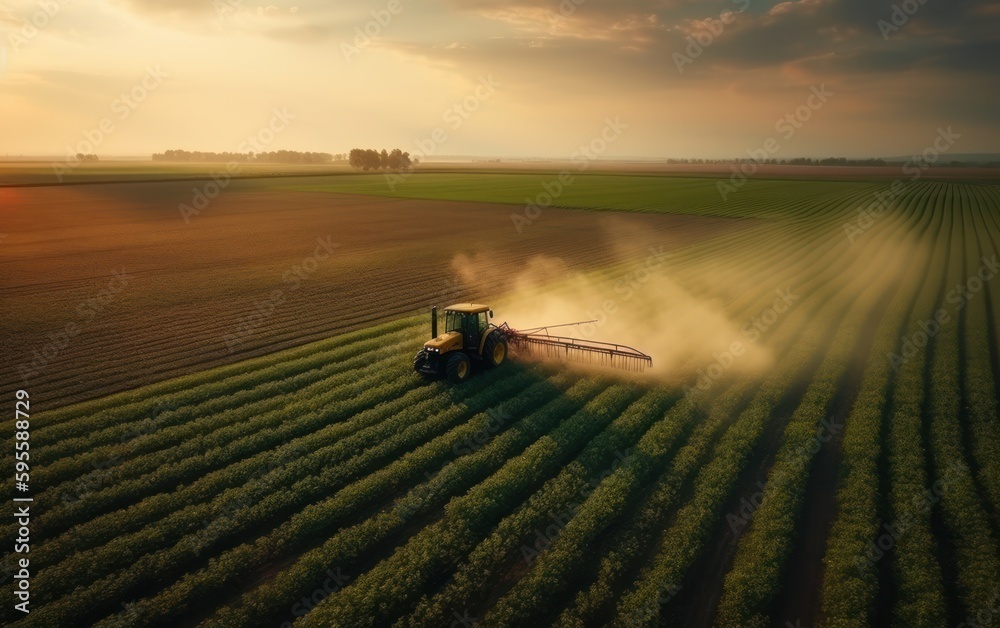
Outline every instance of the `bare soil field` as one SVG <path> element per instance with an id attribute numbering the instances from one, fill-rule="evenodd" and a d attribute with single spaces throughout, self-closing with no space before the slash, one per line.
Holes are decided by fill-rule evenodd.
<path id="1" fill-rule="evenodd" d="M 515 271 L 536 255 L 559 257 L 571 268 L 597 267 L 643 253 L 645 238 L 631 238 L 625 246 L 612 232 L 644 233 L 678 247 L 746 225 L 746 221 L 676 215 L 613 215 L 547 208 L 545 219 L 518 234 L 511 222 L 512 205 L 409 200 L 337 194 L 269 191 L 251 181 L 239 181 L 185 223 L 177 204 L 192 201 L 192 184 L 178 182 L 0 189 L 5 237 L 0 245 L 0 291 L 3 295 L 3 365 L 0 370 L 5 393 L 30 384 L 41 408 L 50 408 L 300 344 L 391 319 L 433 304 L 491 296 L 471 292 L 456 279 L 452 260 L 462 252 L 473 252 L 496 267 Z"/>

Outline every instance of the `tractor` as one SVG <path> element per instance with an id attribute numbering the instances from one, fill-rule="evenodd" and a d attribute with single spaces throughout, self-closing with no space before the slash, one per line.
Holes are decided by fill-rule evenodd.
<path id="1" fill-rule="evenodd" d="M 470 377 L 473 363 L 482 363 L 488 368 L 496 368 L 507 360 L 509 350 L 519 355 L 546 358 L 639 372 L 652 365 L 651 357 L 629 346 L 585 339 L 551 335 L 549 329 L 581 325 L 597 321 L 588 321 L 517 330 L 510 327 L 506 322 L 499 326 L 492 324 L 493 312 L 488 305 L 467 303 L 445 307 L 445 333 L 438 336 L 438 322 L 437 307 L 431 307 L 431 338 L 414 357 L 414 369 L 425 376 L 445 376 L 454 383 L 461 383 Z"/>
<path id="2" fill-rule="evenodd" d="M 414 367 L 417 372 L 431 376 L 445 376 L 454 383 L 461 383 L 470 377 L 473 362 L 482 363 L 489 368 L 498 367 L 507 360 L 508 342 L 505 331 L 490 322 L 494 312 L 486 304 L 462 303 L 446 307 L 444 311 L 445 327 L 443 335 L 438 335 L 438 321 L 437 308 L 433 307 L 431 313 L 431 338 L 414 357 Z"/>

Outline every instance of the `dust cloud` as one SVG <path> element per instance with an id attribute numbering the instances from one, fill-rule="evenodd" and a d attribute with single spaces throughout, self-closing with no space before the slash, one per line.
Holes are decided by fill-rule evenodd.
<path id="1" fill-rule="evenodd" d="M 545 256 L 532 257 L 521 272 L 512 276 L 499 274 L 489 255 L 459 255 L 452 260 L 452 268 L 471 294 L 494 294 L 498 287 L 504 289 L 494 307 L 497 325 L 505 321 L 516 330 L 588 321 L 584 324 L 552 329 L 549 334 L 631 346 L 651 356 L 654 365 L 646 374 L 659 379 L 683 381 L 714 365 L 728 373 L 761 371 L 773 362 L 767 347 L 756 344 L 743 328 L 743 322 L 732 321 L 720 303 L 695 296 L 684 288 L 670 275 L 662 249 L 650 248 L 646 257 L 619 263 L 611 274 L 601 275 L 572 270 L 561 259 Z"/>

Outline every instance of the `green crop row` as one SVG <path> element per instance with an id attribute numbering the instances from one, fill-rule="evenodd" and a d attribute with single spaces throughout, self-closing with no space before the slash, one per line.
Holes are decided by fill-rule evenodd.
<path id="1" fill-rule="evenodd" d="M 649 569 L 640 576 L 634 589 L 626 594 L 619 603 L 617 623 L 628 625 L 648 625 L 657 621 L 661 611 L 661 602 L 679 582 L 702 548 L 735 486 L 739 474 L 758 442 L 775 409 L 788 390 L 788 383 L 805 371 L 819 347 L 824 324 L 813 323 L 805 333 L 802 340 L 793 347 L 777 369 L 765 381 L 749 406 L 723 435 L 707 465 L 698 473 L 692 499 L 679 511 L 673 524 L 666 532 Z"/>
<path id="2" fill-rule="evenodd" d="M 611 474 L 618 465 L 628 464 L 635 454 L 628 449 L 654 424 L 675 438 L 679 437 L 678 424 L 672 412 L 663 419 L 663 411 L 676 394 L 662 389 L 654 389 L 627 408 L 608 428 L 589 443 L 579 456 L 514 512 L 502 520 L 493 532 L 470 553 L 443 591 L 432 599 L 426 597 L 407 621 L 411 625 L 436 625 L 446 621 L 455 608 L 466 608 L 474 596 L 483 594 L 492 581 L 514 561 L 531 564 L 537 555 L 562 534 L 561 530 L 606 476 Z"/>
<path id="3" fill-rule="evenodd" d="M 209 621 L 208 625 L 253 626 L 265 619 L 281 620 L 284 616 L 305 614 L 290 610 L 302 596 L 308 597 L 330 567 L 351 565 L 363 555 L 382 548 L 386 539 L 399 532 L 416 519 L 444 506 L 449 499 L 462 494 L 497 471 L 510 458 L 517 455 L 537 439 L 555 427 L 563 418 L 577 411 L 598 392 L 599 386 L 589 381 L 578 382 L 567 388 L 570 378 L 563 374 L 532 387 L 503 404 L 503 416 L 518 421 L 477 450 L 466 448 L 457 458 L 446 460 L 438 472 L 424 475 L 428 480 L 412 488 L 389 509 L 339 532 L 297 558 L 294 564 L 264 585 L 244 595 L 236 606 L 220 608 Z M 266 551 L 302 545 L 302 531 L 296 526 L 284 526 L 276 532 L 282 540 L 259 539 L 255 543 L 236 549 L 247 563 L 255 564 Z M 351 494 L 343 494 L 310 508 L 309 519 L 327 527 L 356 498 Z M 389 477 L 408 472 L 415 459 L 407 457 L 380 472 Z M 370 494 L 379 491 L 381 480 L 373 475 L 357 487 L 356 493 Z M 489 418 L 479 417 L 478 422 L 488 422 Z M 201 586 L 199 582 L 191 582 L 193 588 Z"/>
<path id="4" fill-rule="evenodd" d="M 383 381 L 377 374 L 364 378 L 372 388 L 364 394 L 353 397 L 340 395 L 354 389 L 354 384 L 343 384 L 330 393 L 238 423 L 234 430 L 246 424 L 271 425 L 269 429 L 251 430 L 249 435 L 214 449 L 210 447 L 212 437 L 191 440 L 192 455 L 184 459 L 164 458 L 151 454 L 161 466 L 155 472 L 137 477 L 121 476 L 115 484 L 102 475 L 99 483 L 88 483 L 85 491 L 42 514 L 34 523 L 37 535 L 51 539 L 36 546 L 34 564 L 42 568 L 72 553 L 76 553 L 136 530 L 187 505 L 199 502 L 225 489 L 237 486 L 255 475 L 274 455 L 267 450 L 282 445 L 310 426 L 314 429 L 336 423 L 324 431 L 331 438 L 342 437 L 368 425 L 358 421 L 354 415 L 379 401 L 388 388 L 376 390 L 379 383 L 398 392 L 404 391 L 412 380 L 412 374 L 401 365 L 395 383 Z M 425 399 L 434 393 L 430 388 L 411 393 Z M 172 491 L 179 482 L 189 483 L 182 491 Z M 301 411 L 295 419 L 289 421 L 286 412 Z M 125 464 L 126 469 L 140 463 L 140 459 Z"/>
<path id="5" fill-rule="evenodd" d="M 975 295 L 966 308 L 963 347 L 966 356 L 963 382 L 969 424 L 972 436 L 970 440 L 973 456 L 978 468 L 978 476 L 986 500 L 994 514 L 995 529 L 1000 530 L 1000 424 L 995 417 L 1000 416 L 991 360 L 991 327 L 999 322 L 989 315 L 990 299 L 1000 292 L 1000 283 L 994 275 L 996 271 L 985 266 L 985 262 L 992 262 L 997 255 L 997 249 L 989 234 L 995 227 L 988 217 L 989 207 L 983 199 L 969 191 L 964 191 L 971 196 L 968 203 L 974 207 L 971 218 L 974 222 L 966 228 L 970 241 L 966 246 L 966 277 L 979 277 L 984 282 L 984 293 Z M 985 271 L 982 277 L 978 274 L 981 268 Z"/>
<path id="6" fill-rule="evenodd" d="M 727 500 L 739 474 L 771 417 L 772 410 L 787 391 L 789 382 L 802 375 L 802 369 L 825 343 L 818 338 L 829 325 L 840 322 L 842 314 L 837 311 L 847 309 L 843 298 L 839 294 L 858 290 L 852 286 L 834 284 L 812 297 L 817 310 L 828 309 L 826 317 L 809 316 L 814 319 L 800 342 L 789 350 L 790 355 L 770 376 L 747 410 L 743 412 L 735 424 L 723 437 L 711 460 L 697 478 L 693 500 L 683 507 L 660 544 L 660 551 L 647 571 L 640 575 L 635 589 L 624 596 L 618 606 L 618 621 L 625 624 L 634 623 L 644 624 L 656 620 L 661 611 L 661 601 L 669 596 L 669 591 L 680 582 L 688 567 L 701 550 L 717 520 L 714 516 Z M 852 284 L 863 289 L 867 288 L 872 278 L 879 276 L 879 268 L 868 266 L 864 271 L 852 275 Z M 878 249 L 879 242 L 866 245 Z"/>
<path id="7" fill-rule="evenodd" d="M 268 524 L 283 514 L 292 512 L 378 468 L 443 428 L 448 429 L 470 409 L 493 402 L 497 395 L 512 393 L 527 376 L 509 372 L 508 378 L 488 384 L 486 378 L 471 382 L 463 392 L 463 403 L 432 414 L 453 402 L 449 394 L 414 404 L 404 397 L 399 405 L 383 403 L 354 418 L 371 420 L 371 427 L 329 445 L 309 442 L 324 436 L 321 431 L 295 442 L 296 451 L 309 453 L 296 459 L 288 458 L 276 469 L 268 469 L 239 489 L 229 489 L 210 503 L 181 510 L 135 534 L 118 538 L 95 551 L 85 552 L 39 573 L 35 581 L 46 590 L 65 591 L 78 586 L 73 593 L 43 607 L 38 613 L 42 618 L 62 618 L 73 610 L 90 609 L 97 611 L 136 588 L 157 582 L 169 584 L 171 577 L 180 577 L 189 565 L 197 564 L 236 535 Z M 95 581 L 94 577 L 108 572 L 110 567 L 125 568 Z M 94 574 L 93 563 L 103 566 L 101 572 Z M 372 394 L 386 394 L 373 389 Z"/>
<path id="8" fill-rule="evenodd" d="M 171 621 L 176 615 L 192 609 L 202 611 L 233 584 L 265 568 L 270 561 L 282 559 L 285 554 L 314 543 L 330 531 L 343 527 L 354 516 L 395 492 L 402 490 L 454 456 L 463 442 L 487 427 L 493 419 L 490 412 L 512 396 L 512 392 L 529 388 L 528 400 L 558 393 L 560 389 L 547 382 L 532 382 L 534 378 L 530 373 L 523 373 L 484 389 L 474 403 L 467 402 L 452 409 L 473 416 L 463 423 L 438 436 L 382 468 L 356 480 L 322 501 L 311 503 L 271 532 L 223 553 L 206 567 L 186 574 L 160 593 L 144 600 L 134 607 L 132 615 L 143 623 L 163 623 Z M 508 420 L 516 420 L 529 406 L 519 400 L 507 403 L 512 414 Z M 335 474 L 326 474 L 320 480 L 327 480 Z M 255 614 L 254 621 L 259 622 L 260 616 Z"/>
<path id="9" fill-rule="evenodd" d="M 415 602 L 429 581 L 440 576 L 479 542 L 502 516 L 521 502 L 607 425 L 636 398 L 637 392 L 634 386 L 616 384 L 609 387 L 553 430 L 538 440 L 519 456 L 509 461 L 496 473 L 464 496 L 449 503 L 441 520 L 423 530 L 393 554 L 338 593 L 321 602 L 314 611 L 303 618 L 305 625 L 362 625 L 384 622 L 406 611 Z"/>
<path id="10" fill-rule="evenodd" d="M 193 439 L 186 448 L 186 458 L 172 457 L 164 453 L 149 454 L 159 465 L 154 472 L 129 479 L 128 474 L 117 477 L 105 487 L 81 498 L 61 505 L 39 517 L 37 525 L 40 532 L 69 530 L 80 541 L 83 536 L 74 525 L 87 524 L 106 514 L 116 515 L 119 533 L 140 526 L 151 518 L 188 504 L 175 493 L 169 495 L 169 510 L 158 510 L 156 515 L 142 509 L 123 515 L 117 510 L 143 504 L 143 499 L 166 494 L 180 484 L 191 483 L 209 473 L 219 470 L 225 471 L 229 465 L 307 435 L 311 435 L 312 443 L 332 442 L 373 426 L 377 419 L 358 416 L 358 413 L 379 403 L 385 395 L 394 396 L 406 393 L 412 384 L 412 374 L 403 366 L 397 366 L 381 388 L 377 387 L 386 375 L 373 374 L 363 378 L 372 386 L 367 392 L 353 397 L 343 394 L 345 388 L 354 388 L 350 382 L 321 395 L 234 425 L 232 429 L 239 437 L 229 442 L 215 442 L 211 436 Z M 391 403 L 399 407 L 433 398 L 434 388 L 411 390 L 405 402 L 398 399 Z M 231 486 L 245 479 L 237 474 L 227 473 Z M 142 459 L 125 464 L 126 469 Z"/>
<path id="11" fill-rule="evenodd" d="M 302 359 L 307 364 L 315 364 L 316 355 L 347 347 L 360 341 L 380 338 L 384 335 L 407 329 L 417 330 L 423 319 L 411 317 L 337 336 L 306 345 L 173 379 L 42 413 L 32 419 L 37 423 L 33 435 L 53 443 L 65 438 L 82 435 L 98 427 L 107 427 L 136 416 L 148 416 L 165 402 L 174 407 L 188 406 L 269 380 L 275 373 L 271 368 L 277 368 L 282 374 L 286 368 L 294 371 Z"/>
<path id="12" fill-rule="evenodd" d="M 985 510 L 966 461 L 961 414 L 962 399 L 959 372 L 959 324 L 956 311 L 950 322 L 942 323 L 933 343 L 931 359 L 929 389 L 930 448 L 938 481 L 942 483 L 940 506 L 949 541 L 953 544 L 957 573 L 958 594 L 970 614 L 992 607 L 1000 578 L 1000 554 Z M 945 311 L 969 307 L 969 297 L 950 292 L 953 286 L 965 285 L 968 278 L 964 268 L 966 238 L 975 234 L 963 225 L 966 213 L 953 206 L 951 213 L 953 224 L 951 257 L 946 285 L 948 291 L 938 306 Z M 972 300 L 982 299 L 983 295 L 969 292 Z M 954 204 L 958 199 L 951 194 L 948 199 Z M 956 296 L 951 302 L 948 296 Z"/>
<path id="13" fill-rule="evenodd" d="M 277 394 L 269 400 L 243 406 L 199 419 L 193 419 L 170 427 L 158 424 L 147 426 L 145 435 L 109 446 L 98 447 L 86 454 L 64 459 L 49 467 L 45 478 L 39 480 L 42 485 L 52 487 L 40 495 L 40 501 L 50 501 L 49 508 L 39 510 L 39 515 L 59 504 L 69 503 L 72 510 L 81 486 L 94 485 L 109 486 L 123 481 L 134 480 L 159 469 L 166 463 L 206 454 L 209 450 L 219 448 L 257 431 L 276 427 L 284 416 L 295 416 L 321 407 L 331 400 L 348 396 L 358 387 L 359 379 L 371 386 L 378 384 L 377 373 L 363 375 L 356 371 L 337 373 L 302 388 L 302 394 L 287 395 Z M 359 356 L 356 366 L 376 364 L 401 377 L 409 373 L 398 364 L 399 347 L 388 348 L 380 361 L 370 356 Z M 391 349 L 397 350 L 395 356 L 389 356 Z M 143 494 L 133 493 L 134 498 Z"/>
<path id="14" fill-rule="evenodd" d="M 364 341 L 329 351 L 318 352 L 316 356 L 301 359 L 287 365 L 277 366 L 254 372 L 257 381 L 244 382 L 246 387 L 233 389 L 197 403 L 186 405 L 174 396 L 164 395 L 157 398 L 157 403 L 148 414 L 136 413 L 118 417 L 114 424 L 102 427 L 101 416 L 96 414 L 90 419 L 78 419 L 72 422 L 76 428 L 86 428 L 86 433 L 76 436 L 63 435 L 46 447 L 39 443 L 38 454 L 45 462 L 45 472 L 53 474 L 53 478 L 46 478 L 45 485 L 52 486 L 57 480 L 57 463 L 70 463 L 72 473 L 89 468 L 95 453 L 103 446 L 120 444 L 125 440 L 141 437 L 145 432 L 136 433 L 136 423 L 149 419 L 153 422 L 152 429 L 161 430 L 166 427 L 185 424 L 228 411 L 265 411 L 284 396 L 298 397 L 307 392 L 310 385 L 343 373 L 352 371 L 366 364 L 366 360 L 388 358 L 388 347 L 403 344 L 412 339 L 412 330 L 406 329 L 379 338 Z"/>
<path id="15" fill-rule="evenodd" d="M 892 276 L 883 276 L 872 282 L 868 290 L 857 299 L 834 338 L 829 352 L 785 429 L 784 438 L 768 474 L 761 501 L 753 512 L 749 528 L 740 539 L 732 567 L 725 577 L 718 621 L 724 625 L 761 625 L 768 622 L 766 613 L 780 586 L 784 568 L 791 550 L 795 528 L 804 498 L 812 460 L 822 446 L 837 436 L 824 425 L 854 355 L 860 331 L 864 326 L 880 319 L 882 313 L 874 307 L 880 295 L 889 288 Z M 874 260 L 873 267 L 879 268 L 880 260 Z"/>
<path id="16" fill-rule="evenodd" d="M 745 378 L 731 389 L 716 395 L 714 407 L 708 418 L 697 426 L 688 444 L 682 448 L 669 473 L 659 479 L 642 505 L 626 524 L 616 532 L 610 544 L 611 549 L 599 562 L 595 581 L 577 595 L 574 602 L 562 614 L 559 621 L 565 625 L 583 626 L 592 624 L 611 610 L 607 608 L 613 598 L 616 585 L 636 561 L 645 551 L 667 511 L 672 508 L 680 497 L 681 489 L 704 464 L 713 444 L 717 441 L 731 414 L 746 395 L 754 389 L 756 383 Z M 792 315 L 793 324 L 789 329 L 782 328 L 785 337 L 794 337 L 797 322 L 807 320 L 825 307 L 825 303 L 817 299 L 811 299 Z M 821 273 L 814 273 L 812 277 L 802 277 L 802 284 L 811 290 Z M 810 252 L 830 250 L 828 242 L 808 248 Z M 814 234 L 818 240 L 830 241 L 826 234 Z M 760 305 L 746 305 L 751 311 Z"/>
<path id="17" fill-rule="evenodd" d="M 882 455 L 882 418 L 888 404 L 893 372 L 888 355 L 899 351 L 900 338 L 908 311 L 919 292 L 918 288 L 932 259 L 925 253 L 912 259 L 911 267 L 880 326 L 866 365 L 859 390 L 847 419 L 843 442 L 842 483 L 837 493 L 837 515 L 831 529 L 824 558 L 825 571 L 822 588 L 822 612 L 824 625 L 846 628 L 871 624 L 878 589 L 878 572 L 870 561 L 871 553 L 870 544 L 876 542 L 879 526 L 879 460 Z M 928 228 L 932 215 L 926 213 L 912 231 L 919 236 Z"/>
<path id="18" fill-rule="evenodd" d="M 900 341 L 900 356 L 902 363 L 886 355 L 895 370 L 895 384 L 892 394 L 888 419 L 889 427 L 886 448 L 889 480 L 888 511 L 889 516 L 877 538 L 873 539 L 870 552 L 865 557 L 873 565 L 879 565 L 884 559 L 890 562 L 895 583 L 896 599 L 893 615 L 895 621 L 907 626 L 941 626 L 946 622 L 943 583 L 940 566 L 935 555 L 936 545 L 930 524 L 932 503 L 924 496 L 928 486 L 928 461 L 923 454 L 926 450 L 921 429 L 925 387 L 923 375 L 926 353 L 923 349 L 904 352 L 905 340 L 917 330 L 916 323 L 934 314 L 938 290 L 944 278 L 941 260 L 946 259 L 947 241 L 951 236 L 949 222 L 942 208 L 934 208 L 935 195 L 929 194 L 916 201 L 945 220 L 930 235 L 932 244 L 931 255 L 935 262 L 925 277 L 920 296 L 904 331 L 906 335 Z"/>
<path id="19" fill-rule="evenodd" d="M 657 473 L 679 446 L 680 440 L 691 428 L 698 415 L 692 405 L 682 400 L 667 416 L 644 435 L 620 466 L 594 488 L 550 545 L 539 548 L 539 554 L 529 570 L 514 586 L 484 617 L 484 622 L 508 625 L 522 625 L 530 619 L 545 615 L 549 601 L 567 590 L 579 572 L 586 564 L 588 547 L 618 519 L 640 492 L 646 481 Z"/>

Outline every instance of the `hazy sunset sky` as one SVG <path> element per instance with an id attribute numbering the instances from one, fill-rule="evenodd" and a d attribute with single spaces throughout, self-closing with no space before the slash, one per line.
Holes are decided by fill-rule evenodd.
<path id="1" fill-rule="evenodd" d="M 100 155 L 145 155 L 168 148 L 232 152 L 271 120 L 275 107 L 296 116 L 267 148 L 343 152 L 355 146 L 395 147 L 417 152 L 440 127 L 435 155 L 566 157 L 602 132 L 608 117 L 627 126 L 604 157 L 731 157 L 759 147 L 771 136 L 781 144 L 777 157 L 911 155 L 931 145 L 940 126 L 961 134 L 955 152 L 1000 152 L 1000 1 L 898 0 L 894 27 L 892 0 L 721 0 L 437 0 L 378 0 L 262 2 L 243 0 L 0 0 L 0 155 L 61 155 L 107 118 L 110 125 L 95 150 Z M 776 121 L 809 104 L 812 86 L 832 93 L 790 137 L 776 129 Z M 144 101 L 125 105 L 121 98 L 144 80 L 154 89 L 137 88 Z M 678 67 L 679 57 L 697 51 L 686 37 L 709 43 Z M 448 111 L 466 100 L 476 111 Z M 356 35 L 365 28 L 375 35 L 367 42 Z M 36 31 L 23 25 L 34 18 L 40 26 Z M 165 78 L 147 78 L 147 67 Z"/>

